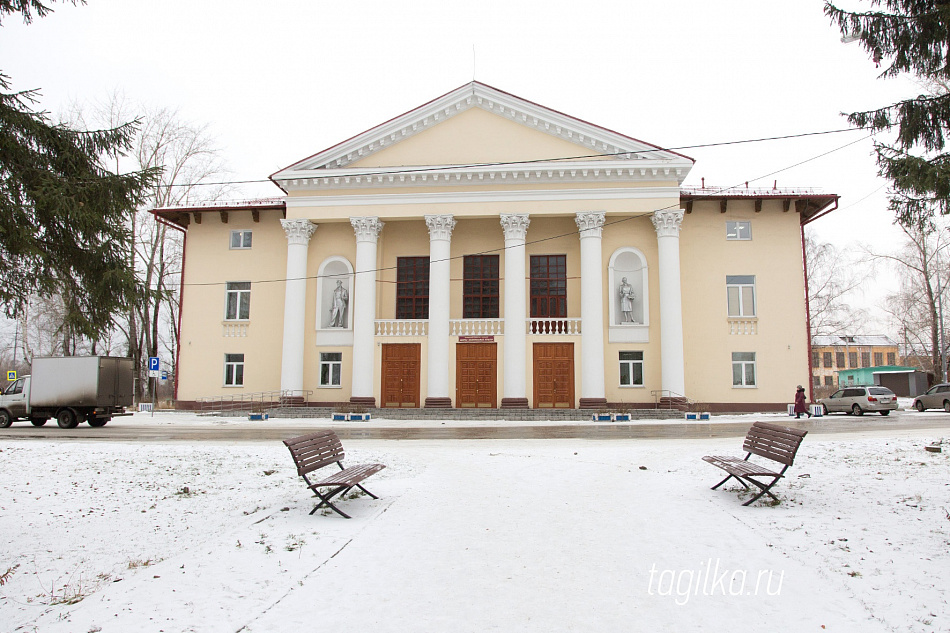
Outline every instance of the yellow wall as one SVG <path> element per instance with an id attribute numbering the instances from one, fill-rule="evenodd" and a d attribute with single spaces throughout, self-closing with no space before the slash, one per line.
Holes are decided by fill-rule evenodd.
<path id="1" fill-rule="evenodd" d="M 727 214 L 720 213 L 718 201 L 694 203 L 692 214 L 685 215 L 680 240 L 683 301 L 686 378 L 690 398 L 704 402 L 791 402 L 797 385 L 808 382 L 808 366 L 804 284 L 799 217 L 797 213 L 783 211 L 781 200 L 765 201 L 760 213 L 756 213 L 751 201 L 729 201 Z M 726 275 L 755 275 L 757 334 L 730 334 L 727 312 Z M 732 352 L 756 352 L 757 384 L 755 388 L 732 388 L 731 356 Z M 748 241 L 726 241 L 726 223 L 730 220 L 750 220 L 752 239 Z"/>

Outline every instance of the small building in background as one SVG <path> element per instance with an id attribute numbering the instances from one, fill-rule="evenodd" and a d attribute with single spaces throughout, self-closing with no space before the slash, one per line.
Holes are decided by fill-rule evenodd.
<path id="1" fill-rule="evenodd" d="M 899 360 L 898 343 L 885 335 L 829 335 L 813 337 L 811 363 L 813 384 L 816 390 L 827 391 L 826 395 L 840 386 L 837 378 L 842 370 L 852 370 L 896 366 Z M 870 383 L 853 383 L 857 384 L 872 384 Z"/>
<path id="2" fill-rule="evenodd" d="M 861 368 L 837 371 L 838 386 L 853 385 L 879 385 L 888 388 L 897 395 L 903 397 L 915 397 L 928 389 L 930 381 L 927 373 L 914 368 L 894 365 Z"/>

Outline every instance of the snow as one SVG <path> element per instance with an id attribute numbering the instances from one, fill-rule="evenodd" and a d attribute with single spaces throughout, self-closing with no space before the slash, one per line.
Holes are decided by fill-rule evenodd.
<path id="1" fill-rule="evenodd" d="M 0 590 L 0 632 L 267 632 L 301 630 L 448 631 L 710 631 L 765 629 L 799 631 L 948 631 L 950 574 L 950 423 L 946 430 L 809 434 L 787 479 L 775 487 L 782 504 L 742 507 L 738 487 L 709 491 L 721 472 L 700 459 L 706 454 L 740 454 L 741 439 L 345 441 L 349 463 L 381 462 L 388 466 L 366 483 L 380 500 L 363 496 L 342 502 L 354 519 L 308 513 L 314 504 L 281 442 L 104 442 L 0 438 L 0 457 L 8 477 L 0 495 L 0 574 L 11 568 Z M 160 413 L 113 421 L 123 425 L 196 423 L 196 416 Z M 326 421 L 293 421 L 304 431 Z M 247 423 L 203 418 L 210 425 Z M 924 448 L 942 442 L 942 454 Z"/>

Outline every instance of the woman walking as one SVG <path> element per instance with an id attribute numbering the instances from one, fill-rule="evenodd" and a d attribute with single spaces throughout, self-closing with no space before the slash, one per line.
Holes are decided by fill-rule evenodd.
<path id="1" fill-rule="evenodd" d="M 802 385 L 798 385 L 795 396 L 794 407 L 794 411 L 796 414 L 796 419 L 800 419 L 802 413 L 806 413 L 809 419 L 812 415 L 808 410 L 806 403 L 805 391 Z"/>

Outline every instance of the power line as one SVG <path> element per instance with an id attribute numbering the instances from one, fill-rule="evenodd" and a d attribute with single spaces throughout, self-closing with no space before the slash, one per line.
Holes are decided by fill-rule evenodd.
<path id="1" fill-rule="evenodd" d="M 787 135 L 672 147 L 594 154 L 504 162 L 495 162 L 460 164 L 434 167 L 422 167 L 388 170 L 349 172 L 345 176 L 352 177 L 404 174 L 441 171 L 457 169 L 528 165 L 543 163 L 626 156 L 634 154 L 646 154 L 665 151 L 676 151 L 743 144 L 793 139 L 857 131 L 863 131 L 862 128 L 844 128 L 842 129 L 800 133 Z M 170 183 L 162 186 L 166 187 L 187 187 L 266 183 L 274 182 L 269 179 L 185 183 Z"/>
<path id="2" fill-rule="evenodd" d="M 708 199 L 732 190 L 741 188 L 746 183 L 759 181 L 821 158 L 873 137 L 873 133 L 861 138 L 787 166 L 725 188 L 720 189 L 713 193 L 697 196 L 698 200 Z M 313 280 L 324 278 L 335 278 L 340 275 L 317 275 L 290 279 L 286 278 L 252 281 L 252 284 L 284 283 L 288 281 Z M 467 256 L 492 254 L 504 252 L 509 247 L 503 246 L 498 248 L 472 253 L 457 255 L 435 261 L 436 263 L 461 259 Z M 525 242 L 524 246 L 532 245 L 563 238 L 577 236 L 576 230 L 567 233 L 545 237 Z M 605 223 L 603 227 L 612 226 L 644 217 L 645 213 L 613 220 Z M 183 286 L 217 286 L 224 285 L 229 282 L 216 282 L 187 283 Z M 356 272 L 373 272 L 378 273 L 391 270 L 397 270 L 396 265 Z M 680 208 L 678 203 L 654 210 L 654 212 Z M 384 283 L 389 281 L 377 279 L 377 283 Z"/>

